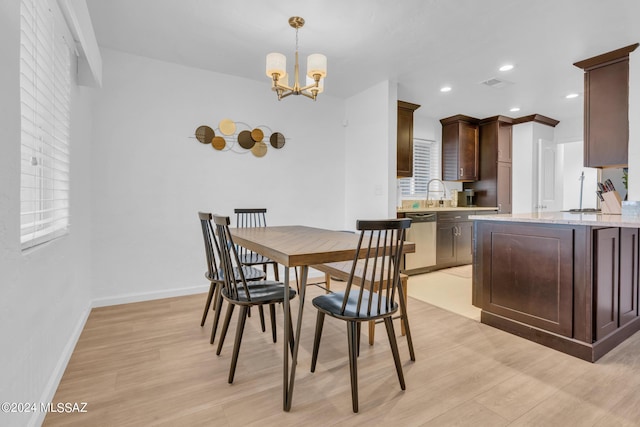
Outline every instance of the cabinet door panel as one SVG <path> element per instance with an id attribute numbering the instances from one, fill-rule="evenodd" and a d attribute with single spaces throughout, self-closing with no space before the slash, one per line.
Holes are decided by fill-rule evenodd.
<path id="1" fill-rule="evenodd" d="M 436 264 L 442 264 L 454 262 L 456 261 L 455 239 L 454 231 L 455 223 L 445 223 L 443 224 L 439 222 L 437 228 L 437 241 L 436 260 Z"/>
<path id="2" fill-rule="evenodd" d="M 398 108 L 397 127 L 397 177 L 411 177 L 413 174 L 413 111 L 402 108 Z"/>
<path id="3" fill-rule="evenodd" d="M 479 175 L 479 135 L 477 119 L 466 116 L 459 115 L 445 119 L 441 119 L 442 129 L 442 172 L 444 181 L 462 181 L 469 182 L 477 180 Z"/>
<path id="4" fill-rule="evenodd" d="M 498 162 L 497 169 L 497 197 L 498 213 L 511 213 L 512 209 L 512 163 Z"/>
<path id="5" fill-rule="evenodd" d="M 459 135 L 458 130 L 459 128 L 457 123 L 443 125 L 442 136 L 442 166 L 443 180 L 448 181 L 456 181 L 458 178 L 458 172 L 459 168 L 458 163 L 458 155 L 459 157 L 458 148 L 459 146 L 458 141 Z"/>
<path id="6" fill-rule="evenodd" d="M 629 64 L 627 59 L 609 65 L 593 69 L 585 73 L 585 89 L 586 93 L 585 102 L 585 166 L 594 167 L 627 165 L 628 161 L 628 142 L 629 138 L 628 105 Z"/>
<path id="7" fill-rule="evenodd" d="M 456 248 L 457 262 L 461 264 L 468 264 L 472 263 L 473 257 L 473 250 L 472 246 L 473 234 L 473 223 L 469 221 L 467 222 L 459 222 L 456 224 L 458 231 L 458 235 L 456 239 Z"/>
<path id="8" fill-rule="evenodd" d="M 483 310 L 569 337 L 573 335 L 573 295 L 574 273 L 572 268 L 574 256 L 573 244 L 574 232 L 572 228 L 537 226 L 528 226 L 516 223 L 505 225 L 486 225 L 483 229 L 485 245 L 483 256 L 487 263 L 483 267 Z"/>
<path id="9" fill-rule="evenodd" d="M 618 311 L 619 307 L 618 303 L 619 255 L 619 228 L 603 228 L 594 231 L 594 256 L 593 265 L 595 300 L 594 298 L 595 321 L 595 339 L 598 340 L 615 331 L 618 327 Z"/>
<path id="10" fill-rule="evenodd" d="M 638 316 L 638 229 L 626 228 L 620 228 L 620 242 L 619 305 L 619 327 L 624 325 Z"/>
<path id="11" fill-rule="evenodd" d="M 478 126 L 461 121 L 460 126 L 459 151 L 459 180 L 469 180 L 474 181 L 478 179 L 478 172 L 479 158 L 478 151 L 479 147 L 478 132 Z"/>
<path id="12" fill-rule="evenodd" d="M 512 126 L 510 123 L 509 125 L 499 125 L 498 130 L 498 162 L 512 162 Z"/>

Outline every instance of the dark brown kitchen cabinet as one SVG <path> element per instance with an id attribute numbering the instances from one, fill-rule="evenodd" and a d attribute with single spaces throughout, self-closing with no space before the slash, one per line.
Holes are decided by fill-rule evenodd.
<path id="1" fill-rule="evenodd" d="M 463 213 L 449 212 L 449 213 L 438 213 L 436 236 L 437 240 L 436 255 L 436 265 L 440 266 L 445 265 L 449 266 L 469 264 L 472 262 L 472 252 L 473 222 L 467 218 L 475 212 L 467 212 Z"/>
<path id="2" fill-rule="evenodd" d="M 409 177 L 413 176 L 413 112 L 421 106 L 403 101 L 397 101 L 397 177 Z"/>
<path id="3" fill-rule="evenodd" d="M 451 222 L 446 223 L 442 222 L 438 222 L 437 228 L 436 265 L 455 263 L 456 259 L 455 230 L 455 224 Z"/>
<path id="4" fill-rule="evenodd" d="M 476 245 L 477 251 L 476 256 L 483 260 L 477 277 L 482 283 L 481 299 L 483 312 L 505 317 L 536 328 L 566 337 L 573 337 L 573 311 L 574 279 L 580 272 L 573 269 L 576 236 L 573 227 L 556 226 L 547 224 L 503 223 L 488 221 L 477 221 L 475 225 L 478 229 Z"/>
<path id="5" fill-rule="evenodd" d="M 595 335 L 595 340 L 601 339 L 618 328 L 618 294 L 619 254 L 619 228 L 604 228 L 594 230 L 594 283 Z"/>
<path id="6" fill-rule="evenodd" d="M 620 253 L 619 290 L 619 326 L 623 326 L 636 318 L 640 314 L 638 310 L 638 303 L 639 279 L 638 274 L 639 252 L 639 230 L 630 228 L 620 228 Z"/>
<path id="7" fill-rule="evenodd" d="M 479 126 L 479 150 L 480 163 L 478 180 L 464 184 L 464 189 L 474 189 L 477 206 L 498 206 L 498 213 L 511 213 L 512 201 L 512 189 L 511 185 L 512 175 L 512 125 L 513 119 L 503 116 L 496 116 L 481 120 Z"/>
<path id="8" fill-rule="evenodd" d="M 589 167 L 622 167 L 628 165 L 628 151 L 629 129 L 628 111 L 629 101 L 629 53 L 637 49 L 638 43 L 626 47 L 575 63 L 574 65 L 584 70 L 584 166 Z"/>
<path id="9" fill-rule="evenodd" d="M 497 192 L 497 201 L 498 213 L 512 213 L 512 162 L 497 162 L 497 180 L 496 184 Z"/>
<path id="10" fill-rule="evenodd" d="M 594 230 L 594 250 L 593 257 L 594 282 L 595 340 L 601 339 L 627 324 L 638 317 L 638 229 L 630 228 L 603 228 Z"/>
<path id="11" fill-rule="evenodd" d="M 440 120 L 442 127 L 442 168 L 443 180 L 450 181 L 454 181 L 469 182 L 477 180 L 479 176 L 479 141 L 478 120 L 474 118 L 462 115 L 458 115 Z"/>
<path id="12" fill-rule="evenodd" d="M 575 225 L 492 220 L 487 222 L 481 219 L 473 221 L 475 232 L 473 286 L 473 304 L 482 309 L 481 322 L 591 362 L 597 360 L 640 329 L 640 318 L 638 310 L 639 284 L 638 271 L 640 230 L 636 227 L 595 227 L 579 224 Z"/>

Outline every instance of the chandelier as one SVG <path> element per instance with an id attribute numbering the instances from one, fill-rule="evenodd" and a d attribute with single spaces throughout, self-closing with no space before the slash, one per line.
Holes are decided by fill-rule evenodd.
<path id="1" fill-rule="evenodd" d="M 272 90 L 276 92 L 279 100 L 290 95 L 303 95 L 316 101 L 317 94 L 321 93 L 324 89 L 324 78 L 327 73 L 327 59 L 325 55 L 319 54 L 312 54 L 307 57 L 307 64 L 306 85 L 301 87 L 299 83 L 298 40 L 298 29 L 302 27 L 305 22 L 303 18 L 295 16 L 289 19 L 289 25 L 296 30 L 296 45 L 295 56 L 294 79 L 293 86 L 289 86 L 288 75 L 286 71 L 286 56 L 280 53 L 269 53 L 266 58 L 266 75 L 272 79 Z"/>

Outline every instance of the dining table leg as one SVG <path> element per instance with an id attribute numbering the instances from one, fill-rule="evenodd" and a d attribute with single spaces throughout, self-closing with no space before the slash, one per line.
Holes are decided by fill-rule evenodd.
<path id="1" fill-rule="evenodd" d="M 290 411 L 292 404 L 292 399 L 297 361 L 302 325 L 302 319 L 309 266 L 301 266 L 301 271 L 299 289 L 299 308 L 294 337 L 294 345 L 292 353 L 290 373 L 289 374 L 288 353 L 288 341 L 284 339 L 284 358 L 285 362 L 284 371 L 284 382 L 283 386 L 284 392 L 284 411 Z M 289 268 L 285 268 L 285 312 L 288 308 L 289 276 Z M 285 315 L 285 326 L 284 331 L 286 337 L 290 327 L 294 326 L 289 324 L 289 317 Z"/>
<path id="2" fill-rule="evenodd" d="M 291 318 L 288 314 L 290 312 L 289 289 L 289 267 L 284 267 L 284 299 L 283 303 L 284 319 L 284 325 L 283 329 L 284 337 L 283 341 L 285 343 L 283 355 L 283 410 L 287 411 L 288 394 L 289 366 L 289 353 L 287 346 L 288 339 L 286 337 L 290 336 Z"/>

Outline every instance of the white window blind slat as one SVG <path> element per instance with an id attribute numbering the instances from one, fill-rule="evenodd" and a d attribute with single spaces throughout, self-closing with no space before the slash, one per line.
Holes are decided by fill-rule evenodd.
<path id="1" fill-rule="evenodd" d="M 71 51 L 64 38 L 67 30 L 60 19 L 56 3 L 45 0 L 21 0 L 20 84 L 21 88 L 21 219 L 20 232 L 22 248 L 26 249 L 66 234 L 69 226 L 69 140 L 71 85 Z"/>
<path id="2" fill-rule="evenodd" d="M 427 194 L 427 185 L 430 180 L 436 178 L 440 178 L 440 163 L 439 146 L 435 141 L 415 138 L 413 141 L 413 177 L 399 178 L 399 185 L 402 199 L 413 199 L 426 198 Z M 430 188 L 430 192 L 442 191 L 440 183 L 434 181 Z"/>

